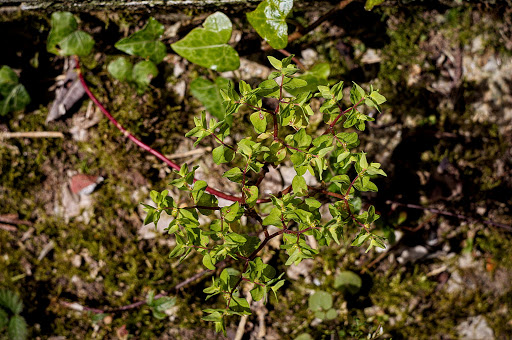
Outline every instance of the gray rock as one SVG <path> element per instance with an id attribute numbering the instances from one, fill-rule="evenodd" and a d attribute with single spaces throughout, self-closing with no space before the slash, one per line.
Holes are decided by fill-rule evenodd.
<path id="1" fill-rule="evenodd" d="M 495 339 L 493 330 L 488 324 L 486 320 L 482 315 L 479 315 L 474 317 L 470 317 L 461 323 L 457 326 L 457 330 L 461 340 L 478 340 L 482 339 L 488 340 Z"/>

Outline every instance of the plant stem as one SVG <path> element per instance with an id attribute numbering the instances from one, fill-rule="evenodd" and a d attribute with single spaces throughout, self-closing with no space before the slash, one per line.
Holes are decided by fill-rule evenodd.
<path id="1" fill-rule="evenodd" d="M 89 97 L 93 102 L 101 111 L 123 134 L 127 138 L 146 151 L 152 154 L 172 168 L 179 171 L 181 167 L 177 164 L 173 162 L 166 157 L 161 153 L 148 146 L 125 129 L 112 115 L 99 101 L 94 95 L 89 88 L 85 80 L 81 71 L 78 57 L 76 57 L 76 67 L 79 78 L 82 85 L 85 91 Z M 242 198 L 233 196 L 217 190 L 207 186 L 206 191 L 209 193 L 221 198 L 231 201 L 236 202 L 234 201 L 242 202 Z M 194 183 L 196 180 L 194 178 Z"/>

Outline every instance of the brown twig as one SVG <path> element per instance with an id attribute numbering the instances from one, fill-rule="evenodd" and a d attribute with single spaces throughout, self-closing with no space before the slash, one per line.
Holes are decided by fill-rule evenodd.
<path id="1" fill-rule="evenodd" d="M 0 135 L 0 140 L 2 139 L 17 138 L 64 138 L 64 134 L 62 132 L 42 131 L 32 131 L 28 132 L 1 132 Z"/>

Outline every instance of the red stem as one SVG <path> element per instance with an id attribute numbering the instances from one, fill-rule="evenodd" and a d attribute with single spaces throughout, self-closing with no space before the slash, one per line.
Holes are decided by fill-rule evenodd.
<path id="1" fill-rule="evenodd" d="M 76 67 L 79 78 L 82 85 L 85 91 L 89 97 L 94 103 L 109 120 L 129 139 L 137 145 L 146 151 L 152 154 L 172 168 L 179 171 L 181 167 L 177 164 L 173 162 L 166 157 L 161 153 L 153 149 L 138 139 L 124 128 L 110 113 L 99 101 L 90 90 L 81 72 L 80 66 L 78 57 L 76 59 Z M 235 201 L 242 202 L 242 198 L 233 196 L 222 192 L 217 190 L 210 187 L 206 187 L 205 191 L 218 197 L 231 201 Z M 194 183 L 196 180 L 194 178 Z"/>

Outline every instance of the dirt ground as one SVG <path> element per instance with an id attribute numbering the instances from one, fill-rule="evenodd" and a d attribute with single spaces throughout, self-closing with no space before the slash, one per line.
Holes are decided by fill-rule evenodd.
<path id="1" fill-rule="evenodd" d="M 389 177 L 378 180 L 379 193 L 361 195 L 363 205 L 373 204 L 381 216 L 377 228 L 388 240 L 387 250 L 380 252 L 349 247 L 354 230 L 348 230 L 343 245 L 320 249 L 321 256 L 287 269 L 283 253 L 271 248 L 269 261 L 287 276 L 278 303 L 272 296 L 267 304 L 255 303 L 245 326 L 245 339 L 363 339 L 370 334 L 381 339 L 508 339 L 512 333 L 512 97 L 512 10 L 505 4 L 450 5 L 417 1 L 407 5 L 378 7 L 368 13 L 361 3 L 353 3 L 311 33 L 287 46 L 287 51 L 296 54 L 307 68 L 324 61 L 331 65 L 330 81 L 356 82 L 369 89 L 370 83 L 389 99 L 382 112 L 360 137 L 369 158 L 379 161 Z M 12 12 L 0 15 L 0 64 L 14 68 L 33 100 L 24 110 L 0 116 L 0 132 L 61 131 L 62 138 L 0 138 L 0 286 L 21 295 L 31 339 L 223 339 L 202 318 L 201 310 L 221 303 L 203 299 L 210 279 L 206 276 L 176 291 L 172 287 L 204 269 L 195 255 L 180 265 L 167 257 L 175 242 L 170 236 L 143 226 L 144 213 L 139 202 L 147 202 L 150 190 L 164 190 L 173 177 L 169 168 L 125 138 L 85 96 L 64 117 L 45 122 L 70 60 L 50 54 L 45 50 L 50 21 L 48 13 Z M 199 76 L 214 77 L 214 73 L 184 60 L 169 50 L 148 90 L 143 94 L 111 77 L 105 66 L 121 52 L 114 48 L 115 41 L 145 24 L 151 14 L 167 27 L 162 40 L 168 47 L 200 23 L 208 13 L 184 13 L 182 22 L 165 13 L 79 13 L 81 28 L 93 35 L 97 43 L 91 56 L 82 59 L 85 77 L 94 92 L 122 124 L 144 142 L 165 155 L 180 155 L 193 149 L 192 141 L 184 137 L 203 106 L 189 92 L 189 82 Z M 243 13 L 233 13 L 233 43 L 242 58 L 242 69 L 222 75 L 256 82 L 271 70 L 257 34 L 248 26 Z M 109 309 L 144 300 L 150 290 L 176 296 L 176 303 L 161 320 L 154 318 L 147 306 L 114 313 L 97 314 L 81 308 Z M 334 299 L 335 319 L 322 322 L 308 308 L 308 298 L 315 291 L 327 291 Z M 175 161 L 201 165 L 198 174 L 219 188 L 223 186 L 217 175 L 223 172 L 209 157 L 182 156 Z M 341 289 L 335 278 L 349 270 L 361 278 L 361 287 L 354 292 Z M 73 179 L 96 179 L 103 178 L 90 195 L 74 193 Z M 295 10 L 292 21 L 306 25 L 324 13 L 320 10 Z M 245 133 L 250 125 L 248 114 L 236 116 L 237 136 Z M 241 320 L 230 318 L 227 338 L 233 338 Z M 214 144 L 206 139 L 198 148 L 211 148 Z M 287 172 L 275 175 L 286 182 Z"/>

